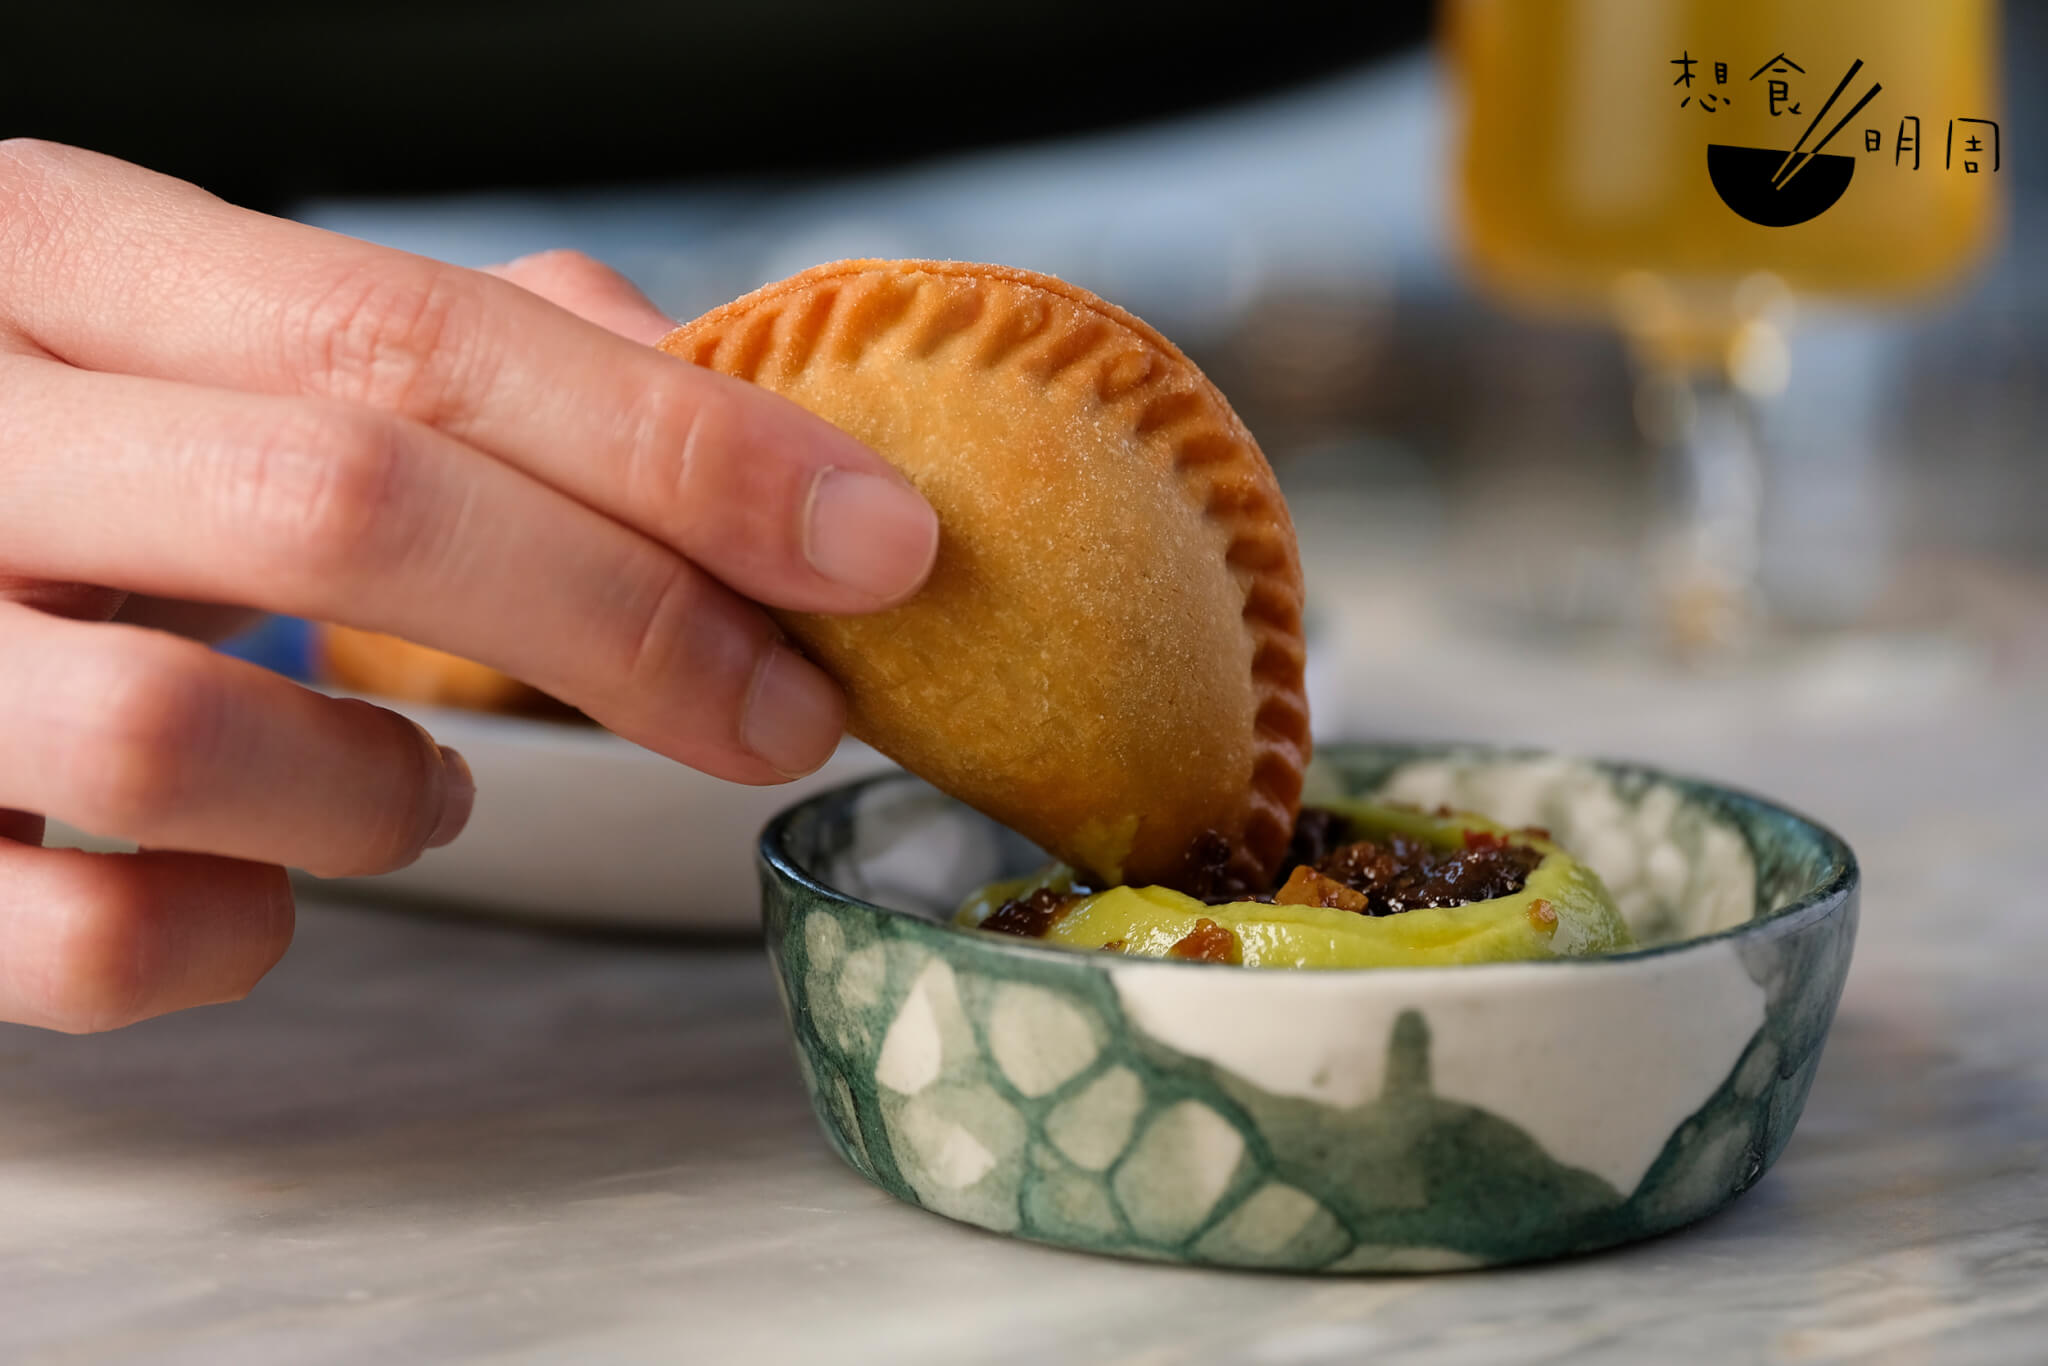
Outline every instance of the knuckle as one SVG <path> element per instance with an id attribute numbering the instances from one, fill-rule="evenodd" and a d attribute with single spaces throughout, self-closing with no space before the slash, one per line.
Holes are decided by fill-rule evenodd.
<path id="1" fill-rule="evenodd" d="M 314 302 L 298 316 L 294 350 L 302 359 L 299 373 L 321 393 L 436 423 L 450 415 L 464 358 L 459 348 L 474 306 L 474 292 L 460 272 L 430 262 L 400 257 L 350 265 L 313 293 Z"/>
<path id="2" fill-rule="evenodd" d="M 523 256 L 488 271 L 514 284 L 560 302 L 566 297 L 584 297 L 612 295 L 631 287 L 624 277 L 610 267 L 583 252 L 570 248 L 553 248 Z"/>
<path id="3" fill-rule="evenodd" d="M 629 458 L 626 492 L 650 533 L 745 591 L 761 592 L 765 585 L 810 581 L 803 541 L 806 505 L 818 469 L 810 454 L 769 438 L 751 404 L 756 400 L 781 402 L 772 395 L 718 385 L 666 384 L 649 387 L 662 392 L 643 401 Z"/>
<path id="4" fill-rule="evenodd" d="M 708 614 L 707 585 L 700 573 L 679 557 L 661 556 L 624 594 L 625 605 L 621 615 L 623 650 L 614 677 L 623 680 L 628 688 L 644 694 L 664 688 L 685 665 L 707 665 L 704 620 Z"/>
<path id="5" fill-rule="evenodd" d="M 248 543 L 264 572 L 280 575 L 314 591 L 331 591 L 335 580 L 390 553 L 406 526 L 405 488 L 408 454 L 403 426 L 369 411 L 337 404 L 314 406 L 276 425 L 251 445 L 234 477 L 234 523 L 249 530 Z"/>
<path id="6" fill-rule="evenodd" d="M 672 528 L 689 525 L 707 502 L 707 487 L 717 481 L 717 468 L 733 444 L 733 434 L 740 418 L 731 396 L 714 387 L 668 382 L 648 386 L 631 429 L 628 460 L 628 488 L 637 506 L 652 508 L 661 525 Z"/>
<path id="7" fill-rule="evenodd" d="M 47 144 L 37 139 L 18 136 L 0 139 L 0 184 L 12 189 L 25 178 L 37 175 L 48 159 Z"/>
<path id="8" fill-rule="evenodd" d="M 551 248 L 521 258 L 510 264 L 518 273 L 535 277 L 547 277 L 569 281 L 586 280 L 610 281 L 615 278 L 615 272 L 584 252 L 571 248 Z"/>
<path id="9" fill-rule="evenodd" d="M 26 271 L 32 263 L 56 251 L 66 239 L 66 229 L 76 215 L 75 197 L 68 187 L 79 154 L 75 149 L 38 139 L 19 137 L 0 141 L 0 248 L 18 274 Z"/>
<path id="10" fill-rule="evenodd" d="M 194 793 L 194 768 L 217 743 L 223 718 L 223 698 L 203 671 L 190 665 L 165 661 L 146 669 L 110 669 L 97 687 L 84 690 L 91 712 L 84 723 L 89 742 L 79 747 L 71 776 L 71 815 L 94 832 L 142 839 L 180 813 Z"/>
<path id="11" fill-rule="evenodd" d="M 39 182 L 60 171 L 63 166 L 77 155 L 74 149 L 41 139 L 18 136 L 0 139 L 0 183 L 12 189 Z"/>

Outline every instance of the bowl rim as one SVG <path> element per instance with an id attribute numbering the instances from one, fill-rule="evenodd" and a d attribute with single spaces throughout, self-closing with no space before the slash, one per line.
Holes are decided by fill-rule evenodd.
<path id="1" fill-rule="evenodd" d="M 1563 758 L 1593 765 L 1608 772 L 1687 786 L 1791 820 L 1816 839 L 1833 864 L 1832 872 L 1818 886 L 1783 906 L 1719 931 L 1611 954 L 1460 964 L 1411 964 L 1368 967 L 1297 969 L 1310 978 L 1349 980 L 1421 974 L 1619 969 L 1725 942 L 1789 932 L 1834 913 L 1860 885 L 1860 868 L 1851 845 L 1830 827 L 1790 807 L 1746 789 L 1678 773 L 1644 762 L 1578 755 L 1541 747 L 1455 742 L 1349 740 L 1318 746 L 1318 754 L 1370 749 L 1410 751 L 1417 759 L 1461 755 L 1502 759 Z M 982 951 L 1024 956 L 1027 961 L 1099 967 L 1110 966 L 1098 953 L 1042 944 L 1011 936 L 986 934 L 912 912 L 869 901 L 820 881 L 798 865 L 785 848 L 788 831 L 811 808 L 833 802 L 855 803 L 868 788 L 897 783 L 929 783 L 904 769 L 867 776 L 815 793 L 783 809 L 765 825 L 756 846 L 760 867 L 822 900 L 957 936 Z M 1113 966 L 1164 970 L 1248 972 L 1262 979 L 1279 970 L 1181 959 L 1117 957 Z M 970 805 L 941 793 L 963 810 L 979 815 Z"/>

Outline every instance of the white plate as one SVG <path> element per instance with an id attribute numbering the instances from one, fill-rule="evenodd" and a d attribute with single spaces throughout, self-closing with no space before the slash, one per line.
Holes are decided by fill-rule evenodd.
<path id="1" fill-rule="evenodd" d="M 476 805 L 459 839 L 394 873 L 362 879 L 302 879 L 304 886 L 431 900 L 518 918 L 668 930 L 752 932 L 760 915 L 754 844 L 770 817 L 813 791 L 894 766 L 880 754 L 849 738 L 819 772 L 784 785 L 752 787 L 715 779 L 638 747 L 602 729 L 377 700 L 407 715 L 466 758 L 477 781 Z"/>

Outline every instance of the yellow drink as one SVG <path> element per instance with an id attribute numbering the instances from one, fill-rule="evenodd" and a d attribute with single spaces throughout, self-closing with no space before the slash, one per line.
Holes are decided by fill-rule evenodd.
<path id="1" fill-rule="evenodd" d="M 1459 181 L 1462 246 L 1484 283 L 1510 299 L 1549 311 L 1606 311 L 1618 280 L 1645 271 L 1688 293 L 1688 309 L 1720 310 L 1736 280 L 1769 271 L 1799 293 L 1886 295 L 1925 289 L 1952 280 L 1994 236 L 1997 199 L 1987 126 L 1958 124 L 1951 167 L 1950 119 L 1994 119 L 1995 0 L 1801 0 L 1797 3 L 1746 3 L 1742 0 L 1448 0 L 1445 33 L 1464 106 Z M 1876 83 L 1883 88 L 1830 142 L 1825 152 L 1856 158 L 1852 179 L 1838 202 L 1805 224 L 1772 228 L 1747 221 L 1723 203 L 1707 173 L 1708 143 L 1791 149 L 1856 59 L 1864 65 L 1807 140 L 1808 151 Z M 1919 159 L 1897 147 L 1902 120 L 1918 117 Z M 1985 140 L 1974 175 L 1963 170 L 1963 140 L 1973 133 Z M 1805 69 L 1754 74 L 1778 53 Z M 1673 83 L 1689 69 L 1673 61 L 1693 58 L 1691 85 Z M 1867 151 L 1866 130 L 1876 130 L 1882 146 Z M 1773 115 L 1771 81 L 1785 81 Z"/>
<path id="2" fill-rule="evenodd" d="M 1637 411 L 1676 477 L 1653 539 L 1647 582 L 1663 636 L 1684 654 L 1746 645 L 1765 616 L 1758 586 L 1765 466 L 1752 399 L 1785 389 L 1790 357 L 1779 326 L 1787 294 L 1890 298 L 1931 290 L 1956 279 L 1996 235 L 2007 149 L 1994 145 L 1997 0 L 1445 0 L 1444 37 L 1463 113 L 1456 186 L 1463 253 L 1482 286 L 1504 300 L 1539 312 L 1610 319 L 1624 331 L 1640 371 Z M 1796 148 L 1813 156 L 1794 164 L 1781 155 Z"/>

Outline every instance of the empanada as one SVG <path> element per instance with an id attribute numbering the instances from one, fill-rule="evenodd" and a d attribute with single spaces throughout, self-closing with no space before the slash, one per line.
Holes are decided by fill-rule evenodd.
<path id="1" fill-rule="evenodd" d="M 848 690 L 852 733 L 1100 881 L 1158 882 L 1204 894 L 1265 887 L 1289 840 L 1309 748 L 1301 631 L 1302 585 L 1292 523 L 1265 457 L 1226 401 L 1178 349 L 1139 319 L 1067 283 L 1023 270 L 948 262 L 851 261 L 820 266 L 717 309 L 663 338 L 663 351 L 782 393 L 874 447 L 914 482 L 939 513 L 941 541 L 929 584 L 907 604 L 872 616 L 776 614 L 793 639 Z"/>

